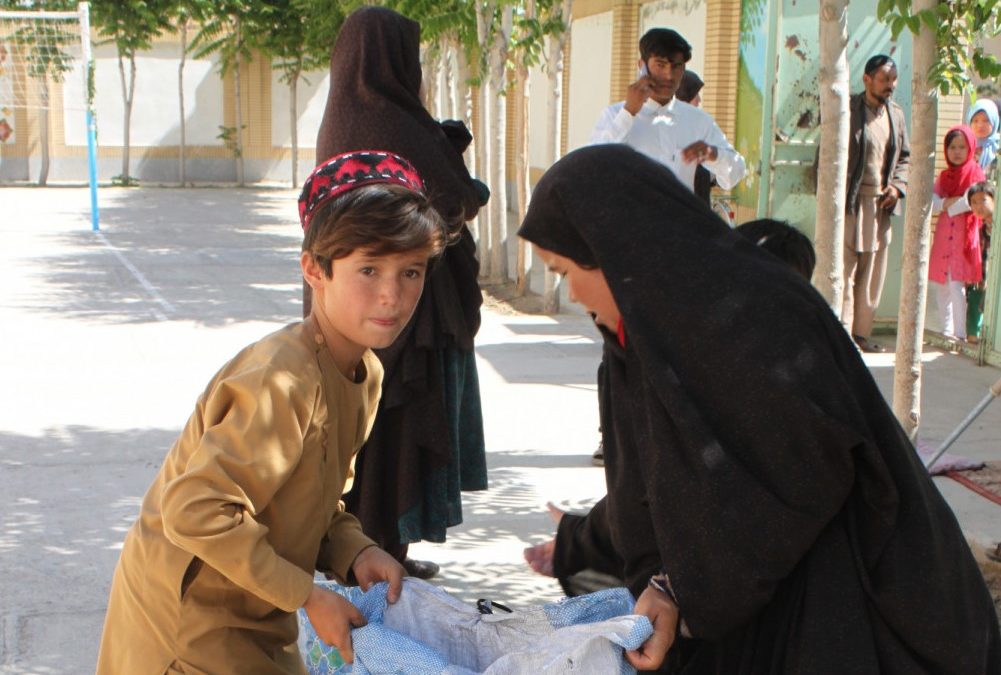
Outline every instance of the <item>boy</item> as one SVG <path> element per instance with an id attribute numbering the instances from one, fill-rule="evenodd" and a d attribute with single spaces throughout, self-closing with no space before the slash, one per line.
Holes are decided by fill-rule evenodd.
<path id="1" fill-rule="evenodd" d="M 97 673 L 299 673 L 305 670 L 297 649 L 297 608 L 303 607 L 320 636 L 352 661 L 350 627 L 364 625 L 363 615 L 345 599 L 313 584 L 314 569 L 366 588 L 379 581 L 389 581 L 388 602 L 398 599 L 404 569 L 363 534 L 356 519 L 344 511 L 340 496 L 352 484 L 354 455 L 370 431 L 380 395 L 382 367 L 370 349 L 388 347 L 405 327 L 419 299 L 429 261 L 441 252 L 446 234 L 440 218 L 428 203 L 420 177 L 407 161 L 388 152 L 364 151 L 336 156 L 315 169 L 306 182 L 298 203 L 305 235 L 300 262 L 304 277 L 314 292 L 311 315 L 243 349 L 213 377 L 145 497 L 138 520 L 127 535 L 113 581 Z"/>
<path id="2" fill-rule="evenodd" d="M 967 340 L 972 343 L 979 342 L 983 319 L 984 304 L 986 295 L 985 288 L 987 276 L 987 264 L 991 238 L 994 206 L 994 189 L 990 182 L 982 181 L 971 186 L 967 192 L 966 198 L 970 208 L 974 215 L 980 218 L 983 223 L 980 232 L 982 261 L 982 279 L 979 283 L 966 286 L 967 304 Z"/>
<path id="3" fill-rule="evenodd" d="M 975 215 L 981 219 L 990 235 L 989 230 L 992 224 L 994 205 L 994 190 L 989 182 L 984 181 L 971 186 L 967 193 L 967 199 L 971 209 Z"/>

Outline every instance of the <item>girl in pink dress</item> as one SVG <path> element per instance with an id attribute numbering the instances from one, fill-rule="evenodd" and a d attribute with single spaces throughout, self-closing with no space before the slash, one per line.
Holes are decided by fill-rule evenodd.
<path id="1" fill-rule="evenodd" d="M 981 220 L 971 212 L 965 196 L 971 185 L 984 180 L 984 174 L 975 159 L 973 150 L 976 146 L 974 134 L 968 126 L 961 125 L 951 128 L 945 137 L 944 148 L 948 167 L 941 172 L 935 183 L 933 209 L 939 211 L 930 257 L 929 278 L 935 285 L 942 332 L 945 336 L 966 340 L 966 309 L 965 284 L 977 284 L 982 278 L 980 239 Z"/>

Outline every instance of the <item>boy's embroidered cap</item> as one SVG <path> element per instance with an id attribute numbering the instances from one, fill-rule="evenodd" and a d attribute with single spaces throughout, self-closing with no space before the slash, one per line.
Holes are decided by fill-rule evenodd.
<path id="1" fill-rule="evenodd" d="M 355 188 L 365 185 L 380 183 L 387 183 L 401 185 L 415 192 L 424 194 L 424 184 L 416 170 L 409 161 L 391 152 L 374 150 L 360 150 L 337 155 L 317 166 L 306 180 L 298 201 L 299 215 L 303 230 L 308 229 L 312 215 L 320 205 Z"/>

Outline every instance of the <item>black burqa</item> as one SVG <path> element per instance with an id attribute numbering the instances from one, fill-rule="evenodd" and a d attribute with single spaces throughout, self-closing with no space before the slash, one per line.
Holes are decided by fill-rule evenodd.
<path id="1" fill-rule="evenodd" d="M 358 516 L 367 534 L 400 558 L 406 552 L 400 546 L 419 539 L 444 541 L 445 527 L 461 522 L 458 489 L 485 489 L 486 475 L 479 396 L 472 342 L 479 327 L 482 298 L 477 279 L 479 268 L 472 236 L 464 222 L 477 214 L 481 199 L 456 145 L 423 107 L 419 93 L 421 81 L 419 24 L 393 11 L 373 6 L 354 11 L 344 22 L 332 52 L 329 96 L 317 139 L 317 162 L 343 152 L 364 149 L 389 150 L 409 160 L 421 175 L 433 206 L 445 219 L 455 239 L 433 269 L 411 323 L 391 347 L 376 351 L 385 368 L 382 399 L 372 432 L 357 461 L 354 488 L 344 497 L 349 510 Z"/>
<path id="2" fill-rule="evenodd" d="M 642 592 L 648 576 L 662 568 L 669 576 L 691 635 L 669 653 L 669 671 L 689 673 L 1001 673 L 1001 641 L 991 599 L 954 516 L 932 482 L 841 325 L 821 297 L 806 281 L 722 223 L 664 167 L 623 145 L 586 147 L 561 159 L 539 182 L 519 234 L 537 245 L 603 271 L 623 319 L 626 347 L 605 331 L 605 377 L 603 401 L 608 520 L 611 540 L 625 563 L 625 581 L 634 593 Z"/>

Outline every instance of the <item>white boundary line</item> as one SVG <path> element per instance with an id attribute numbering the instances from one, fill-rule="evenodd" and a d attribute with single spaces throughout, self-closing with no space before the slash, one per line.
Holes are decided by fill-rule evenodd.
<path id="1" fill-rule="evenodd" d="M 156 318 L 161 321 L 165 321 L 169 320 L 168 315 L 176 312 L 174 306 L 162 296 L 159 292 L 146 278 L 124 255 L 121 251 L 108 241 L 103 232 L 95 232 L 95 236 L 107 248 L 112 252 L 119 261 L 133 276 L 152 298 L 164 311 L 154 308 L 153 312 Z"/>

